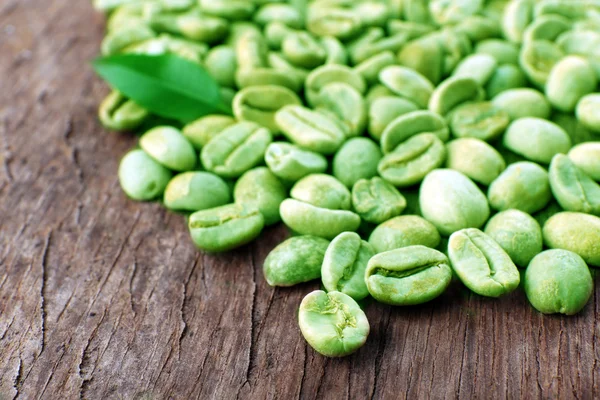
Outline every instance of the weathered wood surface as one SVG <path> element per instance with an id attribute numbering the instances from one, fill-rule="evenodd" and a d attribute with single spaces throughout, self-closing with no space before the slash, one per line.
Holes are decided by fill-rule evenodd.
<path id="1" fill-rule="evenodd" d="M 0 398 L 5 399 L 137 399 L 222 399 L 459 398 L 599 398 L 598 292 L 582 314 L 570 318 L 546 317 L 531 311 L 522 292 L 497 301 L 471 296 L 457 285 L 437 301 L 420 307 L 396 308 L 371 303 L 365 308 L 373 330 L 367 345 L 355 355 L 342 359 L 325 359 L 307 347 L 296 325 L 296 310 L 304 294 L 320 286 L 315 282 L 290 289 L 271 289 L 262 278 L 261 264 L 269 250 L 286 234 L 282 228 L 271 229 L 257 242 L 234 253 L 207 257 L 193 249 L 182 217 L 166 212 L 160 205 L 135 203 L 126 199 L 119 189 L 116 175 L 118 160 L 135 142 L 135 138 L 105 132 L 96 121 L 96 107 L 107 91 L 88 64 L 97 53 L 103 30 L 103 17 L 95 13 L 87 0 L 1 0 L 0 11 Z"/>

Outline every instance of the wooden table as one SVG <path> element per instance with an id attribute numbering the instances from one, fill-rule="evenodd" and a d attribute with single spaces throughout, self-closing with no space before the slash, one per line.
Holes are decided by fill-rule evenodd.
<path id="1" fill-rule="evenodd" d="M 417 307 L 397 308 L 371 303 L 365 307 L 372 329 L 367 345 L 351 357 L 330 360 L 317 354 L 304 342 L 296 323 L 297 308 L 304 294 L 319 287 L 318 281 L 284 290 L 268 287 L 260 271 L 265 256 L 286 234 L 282 227 L 271 228 L 256 242 L 233 253 L 213 257 L 194 250 L 182 217 L 166 211 L 158 204 L 136 203 L 125 198 L 116 179 L 119 158 L 137 142 L 134 136 L 107 133 L 96 120 L 96 108 L 108 89 L 91 70 L 89 61 L 97 55 L 103 34 L 103 16 L 94 12 L 88 0 L 1 0 L 0 5 L 0 339 L 0 399 L 34 399 L 221 399 L 464 398 L 599 398 L 598 292 L 582 313 L 574 317 L 543 316 L 531 310 L 522 291 L 496 301 L 471 295 L 457 284 L 435 302 Z"/>

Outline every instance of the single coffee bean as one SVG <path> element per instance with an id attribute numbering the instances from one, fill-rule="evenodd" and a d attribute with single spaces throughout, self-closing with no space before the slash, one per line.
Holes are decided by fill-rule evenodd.
<path id="1" fill-rule="evenodd" d="M 221 252 L 231 250 L 248 243 L 255 239 L 261 232 L 264 226 L 264 219 L 258 208 L 237 204 L 231 204 L 223 206 L 200 211 L 193 213 L 189 218 L 188 224 L 191 236 L 194 243 L 199 249 L 209 252 Z"/>
<path id="2" fill-rule="evenodd" d="M 305 339 L 311 347 L 321 354 L 328 357 L 339 357 L 349 355 L 363 346 L 367 339 L 370 328 L 365 314 L 356 302 L 350 296 L 336 291 L 327 293 L 320 290 L 309 293 L 302 301 L 298 314 L 299 327 Z"/>
<path id="3" fill-rule="evenodd" d="M 287 190 L 281 181 L 266 167 L 259 167 L 250 170 L 243 174 L 236 183 L 234 189 L 233 194 L 235 202 L 239 204 L 244 204 L 256 207 L 263 214 L 265 225 L 271 225 L 281 220 L 279 209 L 281 202 L 287 198 Z"/>
<path id="4" fill-rule="evenodd" d="M 548 314 L 558 313 L 568 315 L 574 315 L 583 309 L 591 297 L 593 290 L 593 280 L 588 267 L 580 256 L 567 250 L 548 250 L 539 254 L 532 260 L 527 269 L 524 280 L 524 288 L 528 299 L 532 306 L 541 313 Z"/>
<path id="5" fill-rule="evenodd" d="M 345 138 L 344 131 L 331 118 L 301 106 L 285 106 L 275 114 L 275 120 L 278 126 L 286 137 L 295 144 L 305 149 L 326 155 L 334 153 L 342 144 Z"/>
<path id="6" fill-rule="evenodd" d="M 175 176 L 166 187 L 164 195 L 164 204 L 167 209 L 185 211 L 197 211 L 225 205 L 231 202 L 231 195 L 229 185 L 221 178 L 211 173 L 205 172 L 185 172 Z"/>
<path id="7" fill-rule="evenodd" d="M 501 154 L 490 145 L 481 140 L 473 138 L 462 138 L 451 141 L 446 144 L 447 154 L 446 167 L 461 172 L 473 180 L 484 185 L 489 185 L 506 169 L 506 164 Z"/>
<path id="8" fill-rule="evenodd" d="M 517 162 L 509 165 L 507 169 L 502 172 L 499 177 L 492 182 L 488 190 L 488 197 L 491 207 L 501 211 L 511 209 L 517 209 L 531 214 L 543 209 L 551 199 L 552 195 L 547 171 L 537 164 L 525 161 L 526 162 Z"/>
<path id="9" fill-rule="evenodd" d="M 584 172 L 580 169 L 564 154 L 557 154 L 552 160 L 549 171 L 549 180 L 551 189 L 554 196 L 563 209 L 567 211 L 582 212 L 600 216 L 600 185 L 594 181 Z"/>
<path id="10" fill-rule="evenodd" d="M 320 237 L 304 235 L 292 237 L 286 240 L 273 249 L 264 260 L 263 271 L 267 283 L 271 286 L 281 286 L 286 287 L 317 279 L 321 277 L 321 268 L 326 251 L 329 244 L 329 241 Z"/>
<path id="11" fill-rule="evenodd" d="M 555 248 L 568 250 L 577 254 L 583 258 L 585 262 L 592 266 L 600 267 L 600 217 L 582 213 L 574 212 L 561 212 L 550 217 L 544 225 L 543 230 L 544 243 L 550 248 Z"/>
<path id="12" fill-rule="evenodd" d="M 263 160 L 266 149 L 272 140 L 272 136 L 268 129 L 262 127 L 252 122 L 240 122 L 227 128 L 215 137 L 202 149 L 201 156 L 201 160 L 203 165 L 207 170 L 215 173 L 220 176 L 227 178 L 235 178 L 240 176 L 245 172 L 259 164 Z"/>
<path id="13" fill-rule="evenodd" d="M 323 285 L 328 292 L 337 291 L 344 293 L 356 300 L 360 300 L 369 295 L 365 280 L 365 272 L 368 262 L 375 253 L 373 249 L 369 243 L 361 239 L 357 233 L 351 232 L 343 232 L 331 241 L 327 249 L 323 262 L 321 272 Z"/>
<path id="14" fill-rule="evenodd" d="M 182 133 L 198 151 L 209 142 L 213 138 L 227 128 L 236 123 L 235 119 L 231 117 L 223 115 L 208 115 L 190 123 L 183 128 Z"/>
<path id="15" fill-rule="evenodd" d="M 397 146 L 414 136 L 423 133 L 433 133 L 443 142 L 448 141 L 450 135 L 447 123 L 444 119 L 437 114 L 424 110 L 420 110 L 403 114 L 390 122 L 384 130 L 381 137 L 381 147 L 385 155 L 395 150 Z"/>
<path id="16" fill-rule="evenodd" d="M 119 180 L 121 187 L 127 196 L 135 200 L 143 201 L 152 200 L 162 195 L 172 175 L 171 171 L 156 161 L 142 150 L 138 149 L 131 151 L 124 156 L 120 163 L 118 173 Z"/>
<path id="17" fill-rule="evenodd" d="M 436 135 L 429 133 L 424 133 L 412 137 L 401 144 L 392 152 L 385 155 L 378 165 L 378 171 L 381 177 L 398 187 L 407 187 L 418 183 L 431 171 L 443 165 L 446 158 L 446 149 L 443 143 Z"/>
<path id="18" fill-rule="evenodd" d="M 141 148 L 149 155 L 157 161 L 168 168 L 177 171 L 188 171 L 194 169 L 196 165 L 197 155 L 192 145 L 182 134 L 179 130 L 173 127 L 165 126 L 161 126 L 152 129 L 144 134 L 140 139 L 139 143 Z"/>
<path id="19" fill-rule="evenodd" d="M 448 255 L 453 269 L 464 284 L 474 292 L 482 296 L 497 297 L 512 292 L 520 284 L 520 275 L 515 265 L 507 253 L 489 236 L 477 229 L 471 228 L 455 232 L 450 237 L 448 248 Z"/>
<path id="20" fill-rule="evenodd" d="M 585 142 L 573 147 L 568 154 L 569 159 L 581 170 L 591 178 L 600 183 L 600 141 L 594 142 Z"/>
<path id="21" fill-rule="evenodd" d="M 276 113 L 282 108 L 289 105 L 300 105 L 301 101 L 296 94 L 284 86 L 267 85 L 265 86 L 252 86 L 239 91 L 235 96 L 233 102 L 233 109 L 235 117 L 240 121 L 248 121 L 256 123 L 268 129 L 272 132 L 279 132 L 279 128 L 275 118 Z"/>
<path id="22" fill-rule="evenodd" d="M 490 210 L 486 197 L 476 185 L 465 175 L 457 171 L 446 169 L 438 169 L 429 173 L 422 182 L 419 195 L 419 204 L 423 217 L 432 223 L 442 235 L 448 236 L 454 232 L 466 228 L 479 228 L 486 222 L 490 214 Z"/>
<path id="23" fill-rule="evenodd" d="M 324 172 L 327 168 L 327 158 L 318 153 L 302 149 L 292 144 L 285 142 L 273 142 L 268 147 L 265 154 L 265 161 L 270 170 L 278 177 L 287 182 L 295 182 L 304 177 L 311 174 Z"/>
<path id="24" fill-rule="evenodd" d="M 507 253 L 518 267 L 526 268 L 533 257 L 541 252 L 543 246 L 542 235 L 542 231 L 537 221 L 528 214 L 515 209 L 500 212 L 491 218 L 486 225 L 484 232 L 497 242 Z"/>
<path id="25" fill-rule="evenodd" d="M 365 275 L 365 280 L 370 294 L 378 301 L 388 304 L 400 306 L 421 304 L 433 300 L 444 292 L 450 283 L 452 274 L 448 259 L 444 254 L 436 250 L 423 246 L 410 246 L 377 254 L 370 259 Z"/>
<path id="26" fill-rule="evenodd" d="M 503 138 L 503 143 L 506 148 L 532 161 L 548 164 L 557 153 L 567 153 L 571 147 L 571 141 L 567 133 L 558 125 L 544 119 L 529 117 L 514 120 L 509 126 Z M 527 132 L 526 136 L 522 132 Z"/>
<path id="27" fill-rule="evenodd" d="M 382 156 L 381 151 L 376 143 L 369 139 L 364 137 L 358 137 L 347 140 L 334 156 L 332 165 L 333 169 L 333 175 L 341 182 L 348 187 L 352 187 L 359 179 L 368 179 L 377 175 L 377 168 Z"/>
<path id="28" fill-rule="evenodd" d="M 398 190 L 388 182 L 376 176 L 370 179 L 362 179 L 356 182 L 352 189 L 352 204 L 355 211 L 362 219 L 368 222 L 378 224 L 382 223 L 396 216 L 400 215 L 407 205 L 406 200 Z"/>
<path id="29" fill-rule="evenodd" d="M 127 98 L 117 91 L 113 91 L 101 104 L 99 110 L 99 120 L 105 128 L 116 131 L 126 131 L 134 129 L 140 126 L 143 122 L 147 120 L 150 114 L 148 111 Z"/>
<path id="30" fill-rule="evenodd" d="M 400 248 L 418 245 L 435 248 L 440 244 L 441 238 L 439 233 L 435 226 L 421 217 L 414 215 L 405 215 L 403 216 L 397 216 L 386 221 L 376 227 L 371 234 L 369 238 L 369 242 L 373 247 L 377 253 L 380 253 Z"/>

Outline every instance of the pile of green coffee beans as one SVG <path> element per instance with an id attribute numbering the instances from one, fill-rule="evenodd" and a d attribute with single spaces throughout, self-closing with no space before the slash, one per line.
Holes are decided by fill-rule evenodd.
<path id="1" fill-rule="evenodd" d="M 108 11 L 108 33 L 102 45 L 103 53 L 173 53 L 204 66 L 221 85 L 224 97 L 231 98 L 234 116 L 209 115 L 186 126 L 154 126 L 141 137 L 138 148 L 124 156 L 118 172 L 124 192 L 136 201 L 162 198 L 167 209 L 189 213 L 189 231 L 196 247 L 209 252 L 227 251 L 254 240 L 266 226 L 282 221 L 294 234 L 274 249 L 264 261 L 264 276 L 271 286 L 288 286 L 321 278 L 325 290 L 306 295 L 299 309 L 299 326 L 308 343 L 324 356 L 347 356 L 365 343 L 370 326 L 357 301 L 370 295 L 379 302 L 400 306 L 420 304 L 438 297 L 455 278 L 479 296 L 499 297 L 519 288 L 520 283 L 533 307 L 543 313 L 576 314 L 586 305 L 594 288 L 589 266 L 600 266 L 600 0 L 289 0 L 97 0 L 96 6 Z M 101 105 L 100 118 L 107 128 L 133 131 L 152 118 L 147 111 L 115 92 Z"/>

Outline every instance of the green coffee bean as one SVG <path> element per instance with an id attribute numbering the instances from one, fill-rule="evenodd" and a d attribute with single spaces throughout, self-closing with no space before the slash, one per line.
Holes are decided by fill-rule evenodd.
<path id="1" fill-rule="evenodd" d="M 239 91 L 235 96 L 233 102 L 233 110 L 234 114 L 238 120 L 254 122 L 265 127 L 273 132 L 279 132 L 279 127 L 275 118 L 277 112 L 285 106 L 290 105 L 300 105 L 301 101 L 295 93 L 285 87 L 279 86 L 268 85 L 266 86 L 252 86 Z"/>
<path id="2" fill-rule="evenodd" d="M 351 211 L 343 210 L 333 210 L 315 206 L 311 204 L 293 199 L 285 199 L 280 206 L 280 212 L 282 219 L 287 226 L 294 231 L 302 234 L 318 236 L 331 239 L 343 232 L 348 231 L 356 231 L 360 225 L 361 220 L 359 216 Z"/>
<path id="3" fill-rule="evenodd" d="M 473 180 L 485 185 L 490 185 L 502 172 L 506 168 L 506 164 L 501 154 L 491 146 L 482 140 L 471 138 L 463 138 L 450 141 L 446 146 L 447 154 L 446 167 L 461 172 Z"/>
<path id="4" fill-rule="evenodd" d="M 498 37 L 501 33 L 501 26 L 497 19 L 494 19 L 478 15 L 470 15 L 453 27 L 455 32 L 466 35 L 473 43 L 483 40 Z"/>
<path id="5" fill-rule="evenodd" d="M 454 136 L 461 138 L 474 138 L 486 141 L 492 140 L 503 134 L 511 121 L 507 113 L 490 102 L 469 102 L 458 106 L 451 111 L 447 118 L 451 130 Z"/>
<path id="6" fill-rule="evenodd" d="M 550 217 L 543 227 L 543 235 L 545 244 L 550 248 L 570 250 L 583 258 L 585 262 L 592 266 L 600 267 L 600 218 L 592 215 L 575 212 L 561 212 Z"/>
<path id="7" fill-rule="evenodd" d="M 169 170 L 149 156 L 141 149 L 131 151 L 124 156 L 119 166 L 118 175 L 121 187 L 127 196 L 135 200 L 145 201 L 154 199 L 162 195 L 172 175 Z"/>
<path id="8" fill-rule="evenodd" d="M 288 139 L 302 148 L 324 154 L 332 154 L 341 146 L 345 138 L 345 133 L 331 118 L 319 113 L 303 107 L 291 105 L 281 108 L 275 115 L 275 120 L 279 128 Z"/>
<path id="9" fill-rule="evenodd" d="M 495 58 L 499 66 L 505 64 L 518 65 L 519 55 L 519 47 L 515 44 L 506 40 L 496 39 L 486 39 L 475 44 L 475 53 L 480 54 L 488 54 Z"/>
<path id="10" fill-rule="evenodd" d="M 400 248 L 418 245 L 435 248 L 440 244 L 441 238 L 439 233 L 435 226 L 426 220 L 416 215 L 407 215 L 403 216 L 397 216 L 384 222 L 375 228 L 369 238 L 369 242 L 378 254 Z"/>
<path id="11" fill-rule="evenodd" d="M 209 252 L 221 252 L 231 250 L 248 243 L 255 239 L 262 231 L 264 224 L 264 218 L 258 209 L 249 206 L 237 204 L 231 204 L 223 206 L 199 211 L 194 213 L 190 216 L 188 225 L 193 242 L 200 249 Z"/>
<path id="12" fill-rule="evenodd" d="M 268 66 L 268 46 L 265 39 L 259 30 L 253 28 L 245 28 L 239 32 L 239 37 L 232 40 L 235 46 L 237 63 L 240 68 L 246 68 L 250 69 L 255 68 L 264 68 Z"/>
<path id="13" fill-rule="evenodd" d="M 325 64 L 329 64 L 348 65 L 348 56 L 347 51 L 343 44 L 336 38 L 331 36 L 325 36 L 320 38 L 320 45 L 324 48 L 327 55 L 325 62 Z"/>
<path id="14" fill-rule="evenodd" d="M 519 267 L 525 268 L 534 257 L 541 252 L 543 247 L 542 236 L 542 231 L 537 221 L 527 213 L 514 209 L 502 211 L 491 218 L 486 225 L 484 232 L 497 242 L 506 252 L 515 264 Z"/>
<path id="15" fill-rule="evenodd" d="M 516 43 L 521 43 L 525 31 L 527 27 L 533 19 L 533 8 L 534 2 L 531 0 L 516 0 L 507 4 L 503 16 L 502 25 L 504 36 L 510 41 Z"/>
<path id="16" fill-rule="evenodd" d="M 197 0 L 201 11 L 206 14 L 231 20 L 244 20 L 250 18 L 255 10 L 255 5 L 250 2 L 243 0 Z"/>
<path id="17" fill-rule="evenodd" d="M 327 110 L 337 117 L 347 128 L 347 136 L 359 136 L 363 134 L 367 125 L 367 108 L 365 100 L 362 96 L 355 88 L 348 84 L 340 82 L 335 82 L 325 85 L 320 91 L 316 102 L 319 109 Z"/>
<path id="18" fill-rule="evenodd" d="M 443 75 L 449 75 L 466 56 L 472 53 L 472 46 L 471 41 L 467 35 L 450 28 L 443 28 L 443 29 L 431 35 L 438 41 L 439 41 L 445 54 L 444 57 L 442 71 Z"/>
<path id="19" fill-rule="evenodd" d="M 294 145 L 284 142 L 275 142 L 270 144 L 265 153 L 265 161 L 271 171 L 280 178 L 286 181 L 294 182 L 308 175 L 315 173 L 323 173 L 327 168 L 327 160 L 321 154 L 302 149 Z"/>
<path id="20" fill-rule="evenodd" d="M 329 244 L 329 241 L 320 237 L 304 235 L 292 237 L 286 240 L 273 249 L 266 258 L 263 265 L 263 272 L 267 283 L 271 286 L 281 286 L 286 287 L 317 279 L 321 277 L 321 268 L 325 254 Z"/>
<path id="21" fill-rule="evenodd" d="M 119 53 L 129 46 L 137 44 L 146 40 L 151 39 L 156 37 L 156 33 L 146 25 L 142 24 L 137 24 L 132 26 L 126 26 L 110 32 L 106 36 L 102 42 L 101 47 L 102 55 L 107 56 Z"/>
<path id="22" fill-rule="evenodd" d="M 412 137 L 396 147 L 394 151 L 385 155 L 378 165 L 378 171 L 381 177 L 398 187 L 405 187 L 413 185 L 420 182 L 429 172 L 443 165 L 446 158 L 446 149 L 443 142 L 435 135 L 430 133 L 424 133 Z"/>
<path id="23" fill-rule="evenodd" d="M 290 27 L 297 29 L 301 29 L 304 24 L 304 18 L 298 10 L 291 5 L 287 4 L 273 4 L 265 4 L 254 14 L 254 22 L 263 26 L 274 21 L 278 21 L 283 23 Z"/>
<path id="24" fill-rule="evenodd" d="M 384 130 L 381 137 L 381 148 L 385 154 L 392 152 L 401 144 L 407 140 L 419 134 L 427 133 L 431 133 L 438 137 L 443 143 L 449 139 L 449 129 L 444 119 L 437 114 L 426 110 L 418 110 L 420 111 L 411 112 L 401 115 L 388 124 Z"/>
<path id="25" fill-rule="evenodd" d="M 209 142 L 213 138 L 227 128 L 235 123 L 235 119 L 231 117 L 223 115 L 208 115 L 190 123 L 183 128 L 182 133 L 198 151 Z"/>
<path id="26" fill-rule="evenodd" d="M 335 8 L 329 8 L 324 10 L 314 10 L 309 13 L 307 20 L 307 27 L 310 32 L 317 36 L 332 36 L 342 40 L 346 40 L 359 34 L 363 27 L 359 16 L 354 11 Z"/>
<path id="27" fill-rule="evenodd" d="M 227 46 L 218 46 L 213 48 L 209 51 L 205 60 L 204 65 L 207 71 L 220 85 L 228 87 L 234 87 L 236 83 L 235 80 L 235 74 L 237 67 L 237 63 L 235 50 L 231 47 Z"/>
<path id="28" fill-rule="evenodd" d="M 566 112 L 573 112 L 579 100 L 584 96 L 596 90 L 598 84 L 598 80 L 595 72 L 589 62 L 584 58 L 577 56 L 567 56 L 557 63 L 552 69 L 549 74 L 545 92 L 548 99 L 554 108 Z"/>
<path id="29" fill-rule="evenodd" d="M 524 32 L 523 40 L 526 42 L 536 40 L 545 40 L 555 42 L 559 35 L 571 29 L 572 25 L 568 18 L 560 15 L 544 15 L 534 19 Z"/>
<path id="30" fill-rule="evenodd" d="M 576 112 L 577 118 L 585 127 L 594 132 L 600 133 L 600 93 L 593 93 L 582 97 L 576 107 Z"/>
<path id="31" fill-rule="evenodd" d="M 508 127 L 503 139 L 504 146 L 510 150 L 530 160 L 548 164 L 557 153 L 567 153 L 571 146 L 571 141 L 567 133 L 559 126 L 551 122 L 539 118 L 529 117 L 514 120 Z"/>
<path id="32" fill-rule="evenodd" d="M 462 0 L 431 0 L 429 3 L 429 11 L 433 20 L 439 25 L 454 24 L 458 23 L 465 19 L 466 17 L 474 15 L 479 12 L 483 8 L 484 2 L 483 0 L 468 1 Z"/>
<path id="33" fill-rule="evenodd" d="M 351 354 L 363 346 L 367 339 L 370 328 L 365 314 L 354 300 L 346 294 L 338 292 L 326 292 L 318 290 L 310 293 L 303 299 L 299 309 L 298 318 L 300 329 L 306 341 L 319 353 L 328 357 L 339 357 Z"/>
<path id="34" fill-rule="evenodd" d="M 548 203 L 552 196 L 547 171 L 537 164 L 530 162 L 518 162 L 512 164 L 495 180 L 491 184 L 488 191 L 488 197 L 490 205 L 494 208 L 501 211 L 511 209 L 517 209 L 532 214 L 544 208 Z"/>
<path id="35" fill-rule="evenodd" d="M 564 52 L 565 54 L 583 56 L 589 61 L 596 73 L 599 80 L 600 78 L 600 33 L 597 26 L 589 27 L 585 27 L 581 29 L 576 29 L 568 31 L 562 34 L 557 38 L 556 42 Z"/>
<path id="36" fill-rule="evenodd" d="M 207 43 L 214 43 L 223 39 L 228 33 L 229 26 L 226 20 L 219 18 L 201 14 L 198 9 L 192 9 L 184 13 L 175 14 L 165 13 L 159 13 L 150 15 L 148 22 L 151 28 L 158 32 L 166 32 L 180 35 L 192 40 Z"/>
<path id="37" fill-rule="evenodd" d="M 349 210 L 351 207 L 351 195 L 349 190 L 339 181 L 330 175 L 322 174 L 312 174 L 302 179 L 295 184 L 291 190 L 291 197 L 298 200 L 320 207 L 334 210 L 338 209 Z"/>
<path id="38" fill-rule="evenodd" d="M 518 66 L 510 64 L 505 64 L 497 67 L 494 73 L 489 80 L 485 87 L 488 99 L 494 99 L 499 94 L 505 91 L 522 87 L 526 85 L 526 78 L 524 73 L 520 70 Z"/>
<path id="39" fill-rule="evenodd" d="M 465 175 L 457 171 L 446 169 L 438 169 L 429 173 L 422 182 L 419 195 L 419 204 L 423 217 L 433 224 L 442 235 L 448 236 L 454 232 L 466 228 L 480 228 L 489 218 L 490 211 L 486 197 L 476 185 Z"/>
<path id="40" fill-rule="evenodd" d="M 242 175 L 235 185 L 233 193 L 234 197 L 236 203 L 248 205 L 255 207 L 261 212 L 264 218 L 265 225 L 271 225 L 281 220 L 279 209 L 281 202 L 287 198 L 287 191 L 285 187 L 277 177 L 266 167 L 260 167 L 250 170 Z"/>
<path id="41" fill-rule="evenodd" d="M 302 85 L 297 75 L 292 75 L 281 69 L 256 67 L 258 68 L 241 68 L 236 70 L 235 77 L 235 82 L 238 88 L 245 88 L 259 86 L 280 86 L 288 89 L 294 92 L 298 92 Z"/>
<path id="42" fill-rule="evenodd" d="M 319 95 L 322 89 L 327 85 L 336 82 L 346 83 L 353 87 L 361 94 L 365 94 L 367 86 L 364 78 L 357 72 L 351 68 L 344 65 L 329 64 L 314 69 L 308 76 L 305 83 L 305 95 L 308 103 L 315 106 L 319 103 Z"/>
<path id="43" fill-rule="evenodd" d="M 171 210 L 190 211 L 196 211 L 213 208 L 225 205 L 231 202 L 231 194 L 228 184 L 221 178 L 213 174 L 205 172 L 186 172 L 177 175 L 170 181 L 165 190 L 164 197 L 164 205 Z"/>
<path id="44" fill-rule="evenodd" d="M 427 2 L 422 0 L 405 0 L 403 3 L 403 8 L 402 10 L 403 16 L 406 21 L 422 23 L 426 24 L 431 23 L 431 15 L 429 11 Z"/>
<path id="45" fill-rule="evenodd" d="M 359 16 L 361 20 L 363 26 L 384 26 L 389 17 L 389 12 L 387 4 L 383 4 L 375 1 L 366 1 L 355 5 L 354 10 Z"/>
<path id="46" fill-rule="evenodd" d="M 406 200 L 398 190 L 393 186 L 379 177 L 374 177 L 368 180 L 364 179 L 358 180 L 354 185 L 352 189 L 352 202 L 353 208 L 358 215 L 364 220 L 371 223 L 379 224 L 401 214 L 406 207 Z"/>
<path id="47" fill-rule="evenodd" d="M 571 138 L 572 144 L 576 145 L 584 142 L 595 141 L 600 139 L 597 134 L 590 130 L 571 113 L 554 112 L 552 116 L 552 121 L 563 128 Z"/>
<path id="48" fill-rule="evenodd" d="M 384 96 L 376 99 L 369 105 L 369 125 L 368 130 L 370 135 L 377 140 L 381 140 L 383 132 L 389 124 L 397 118 L 401 116 L 418 110 L 418 106 L 412 102 L 399 97 L 391 96 Z M 439 122 L 442 119 L 435 119 Z"/>
<path id="49" fill-rule="evenodd" d="M 292 33 L 291 33 L 285 37 L 282 43 L 282 51 L 285 57 L 292 63 L 297 66 L 305 68 L 314 68 L 324 63 L 326 59 L 327 55 L 324 48 L 320 44 L 313 36 L 306 32 L 301 31 Z"/>
<path id="50" fill-rule="evenodd" d="M 351 52 L 351 58 L 354 65 L 357 65 L 373 56 L 387 51 L 396 52 L 400 50 L 409 40 L 409 36 L 405 33 L 400 33 L 382 38 L 369 43 L 362 43 L 354 47 Z"/>
<path id="51" fill-rule="evenodd" d="M 411 68 L 423 75 L 431 82 L 437 85 L 441 80 L 444 73 L 444 63 L 445 51 L 440 42 L 429 37 L 425 37 L 420 39 L 414 40 L 406 44 L 398 54 L 398 59 L 400 64 L 406 67 Z"/>
<path id="52" fill-rule="evenodd" d="M 421 304 L 433 300 L 444 292 L 450 283 L 452 274 L 447 257 L 443 253 L 424 246 L 411 246 L 376 254 L 369 262 L 365 275 L 365 279 L 369 292 L 377 301 L 388 304 L 400 306 Z"/>
<path id="53" fill-rule="evenodd" d="M 371 178 L 377 174 L 378 165 L 382 157 L 382 153 L 377 144 L 368 138 L 360 137 L 350 139 L 346 142 L 342 146 L 334 156 L 332 165 L 333 169 L 333 175 L 341 182 L 348 187 L 352 187 L 358 180 Z"/>
<path id="54" fill-rule="evenodd" d="M 456 107 L 464 103 L 472 101 L 481 101 L 485 97 L 485 93 L 482 87 L 473 78 L 457 77 L 451 77 L 442 82 L 432 93 L 428 106 L 429 110 L 438 114 L 444 116 Z"/>
<path id="55" fill-rule="evenodd" d="M 581 170 L 591 178 L 600 183 L 600 141 L 596 142 L 592 142 L 582 143 L 572 148 L 568 154 L 569 159 Z"/>
<path id="56" fill-rule="evenodd" d="M 558 45 L 550 41 L 544 40 L 534 40 L 525 43 L 521 49 L 519 63 L 520 66 L 531 82 L 540 87 L 544 86 L 553 67 L 557 63 L 563 58 L 564 54 Z"/>
<path id="57" fill-rule="evenodd" d="M 418 38 L 434 31 L 435 27 L 431 25 L 415 22 L 405 21 L 397 19 L 389 19 L 387 25 L 387 31 L 392 35 L 400 33 L 405 33 L 411 39 Z"/>
<path id="58" fill-rule="evenodd" d="M 170 169 L 177 171 L 188 171 L 195 168 L 197 156 L 195 150 L 191 144 L 182 134 L 178 129 L 167 126 L 161 126 L 152 129 L 144 134 L 140 139 L 139 143 L 141 148 L 149 155 L 157 161 Z"/>
<path id="59" fill-rule="evenodd" d="M 566 250 L 548 250 L 539 254 L 532 260 L 527 269 L 524 280 L 524 289 L 530 303 L 537 310 L 545 314 L 561 313 L 567 315 L 573 315 L 582 310 L 592 295 L 593 287 L 593 281 L 589 269 L 581 257 L 576 254 Z"/>
<path id="60" fill-rule="evenodd" d="M 467 57 L 460 62 L 452 74 L 452 76 L 456 77 L 469 78 L 473 79 L 478 83 L 483 86 L 491 79 L 498 66 L 496 59 L 493 56 L 485 54 L 474 54 Z"/>
<path id="61" fill-rule="evenodd" d="M 227 128 L 215 137 L 202 149 L 200 158 L 205 169 L 225 178 L 236 178 L 260 163 L 263 159 L 266 149 L 272 140 L 272 136 L 269 130 L 251 122 L 240 122 Z"/>
<path id="62" fill-rule="evenodd" d="M 506 112 L 512 121 L 520 118 L 531 117 L 546 119 L 550 118 L 551 109 L 550 105 L 544 95 L 535 89 L 525 88 L 516 88 L 502 92 L 493 98 L 492 103 L 495 107 Z"/>
<path id="63" fill-rule="evenodd" d="M 385 68 L 381 71 L 379 76 L 380 82 L 397 95 L 413 102 L 421 108 L 426 108 L 430 98 L 434 90 L 434 86 L 426 77 L 415 71 L 409 68 L 400 66 L 390 66 Z"/>
<path id="64" fill-rule="evenodd" d="M 266 24 L 264 31 L 265 38 L 270 48 L 276 50 L 280 50 L 284 39 L 290 34 L 298 32 L 297 30 L 291 28 L 282 22 L 277 21 L 273 21 Z"/>
<path id="65" fill-rule="evenodd" d="M 322 281 L 325 288 L 328 292 L 337 291 L 346 294 L 356 300 L 360 300 L 369 295 L 365 280 L 365 271 L 369 260 L 375 253 L 370 244 L 360 238 L 359 234 L 352 232 L 344 232 L 334 238 L 327 248 L 321 269 Z"/>
<path id="66" fill-rule="evenodd" d="M 383 69 L 396 63 L 396 58 L 393 52 L 389 51 L 384 51 L 368 58 L 355 66 L 354 70 L 362 76 L 369 85 L 372 85 L 378 82 L 380 73 Z"/>
<path id="67" fill-rule="evenodd" d="M 458 231 L 449 236 L 448 255 L 453 269 L 465 286 L 480 295 L 490 297 L 497 297 L 511 292 L 516 289 L 520 282 L 520 275 L 515 265 L 507 253 L 489 236 L 477 229 L 471 228 Z"/>
<path id="68" fill-rule="evenodd" d="M 564 210 L 568 211 L 583 212 L 600 216 L 600 185 L 592 180 L 587 174 L 580 169 L 564 154 L 557 154 L 552 160 L 549 171 L 550 186 L 555 198 Z"/>
<path id="69" fill-rule="evenodd" d="M 131 100 L 129 100 L 118 91 L 113 91 L 102 102 L 99 109 L 99 119 L 103 126 L 108 129 L 118 131 L 125 131 L 134 129 L 140 126 L 149 116 L 149 112 Z"/>
<path id="70" fill-rule="evenodd" d="M 393 92 L 383 85 L 375 83 L 368 91 L 364 99 L 369 107 L 372 103 L 375 100 L 382 97 L 396 97 Z"/>

